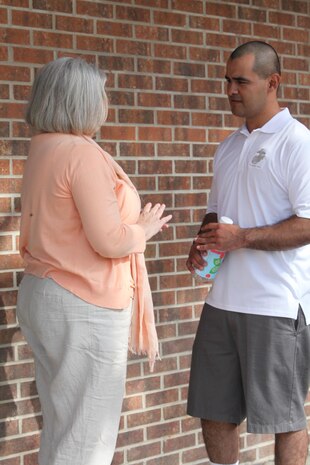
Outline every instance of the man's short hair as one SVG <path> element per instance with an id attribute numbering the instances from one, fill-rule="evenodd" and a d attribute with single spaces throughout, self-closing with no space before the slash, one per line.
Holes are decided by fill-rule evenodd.
<path id="1" fill-rule="evenodd" d="M 278 55 L 275 49 L 270 45 L 265 42 L 261 41 L 251 41 L 241 45 L 234 50 L 231 54 L 229 59 L 233 60 L 248 54 L 254 54 L 255 60 L 253 70 L 256 74 L 265 79 L 272 74 L 276 73 L 281 75 L 281 69 L 280 60 Z"/>

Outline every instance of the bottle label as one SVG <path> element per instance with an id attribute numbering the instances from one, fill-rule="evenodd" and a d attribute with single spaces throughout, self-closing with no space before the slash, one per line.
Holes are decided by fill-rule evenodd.
<path id="1" fill-rule="evenodd" d="M 225 254 L 225 252 L 214 250 L 209 250 L 205 256 L 203 257 L 206 263 L 205 267 L 201 270 L 196 269 L 195 271 L 198 276 L 206 280 L 213 280 L 224 258 Z"/>

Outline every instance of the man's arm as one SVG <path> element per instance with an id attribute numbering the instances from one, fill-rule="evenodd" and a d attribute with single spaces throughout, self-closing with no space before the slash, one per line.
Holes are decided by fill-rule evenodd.
<path id="1" fill-rule="evenodd" d="M 310 219 L 298 217 L 295 215 L 274 225 L 254 228 L 241 228 L 236 225 L 228 225 L 216 223 L 208 224 L 207 228 L 202 226 L 199 236 L 195 242 L 197 249 L 202 252 L 209 249 L 218 249 L 226 252 L 241 248 L 245 248 L 268 251 L 276 251 L 287 250 L 303 246 L 310 243 Z"/>

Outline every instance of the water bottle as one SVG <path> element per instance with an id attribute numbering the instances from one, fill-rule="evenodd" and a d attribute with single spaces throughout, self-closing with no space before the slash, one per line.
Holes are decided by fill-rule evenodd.
<path id="1" fill-rule="evenodd" d="M 225 252 L 211 249 L 207 251 L 202 255 L 205 262 L 205 267 L 201 270 L 195 268 L 195 279 L 200 282 L 211 281 L 214 279 L 225 256 Z M 229 217 L 222 216 L 219 221 L 219 223 L 228 224 L 233 224 L 233 222 Z"/>

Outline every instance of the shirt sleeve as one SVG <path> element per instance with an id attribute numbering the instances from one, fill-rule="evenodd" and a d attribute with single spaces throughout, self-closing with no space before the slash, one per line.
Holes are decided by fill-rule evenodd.
<path id="1" fill-rule="evenodd" d="M 121 258 L 134 253 L 143 253 L 146 245 L 145 233 L 142 227 L 134 223 L 138 220 L 140 209 L 140 201 L 138 196 L 135 192 L 135 201 L 128 205 L 121 208 L 132 208 L 137 213 L 132 215 L 135 219 L 132 224 L 126 224 L 122 219 L 116 193 L 116 182 L 114 173 L 108 163 L 95 146 L 82 145 L 74 148 L 72 155 L 72 163 L 68 178 L 74 203 L 79 214 L 84 232 L 92 248 L 99 254 L 107 258 Z M 126 217 L 128 212 L 125 211 Z"/>
<path id="2" fill-rule="evenodd" d="M 310 181 L 309 183 L 310 175 L 310 136 L 306 140 L 302 140 L 292 148 L 287 174 L 288 178 L 288 192 L 293 211 L 297 216 L 305 218 L 310 218 Z"/>

